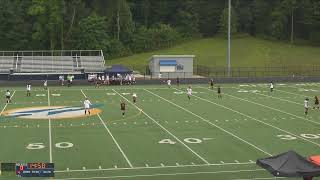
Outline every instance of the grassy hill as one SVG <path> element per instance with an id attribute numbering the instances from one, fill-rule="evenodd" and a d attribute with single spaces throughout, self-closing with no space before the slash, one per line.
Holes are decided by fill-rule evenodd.
<path id="1" fill-rule="evenodd" d="M 253 67 L 276 66 L 281 66 L 286 65 L 290 66 L 311 65 L 320 65 L 320 47 L 302 46 L 293 45 L 288 43 L 258 39 L 250 36 L 243 36 L 232 40 L 232 67 Z M 190 41 L 168 49 L 164 49 L 156 51 L 138 54 L 132 56 L 109 60 L 105 61 L 107 65 L 118 64 L 122 64 L 137 70 L 143 71 L 145 66 L 148 64 L 148 59 L 155 54 L 192 54 L 196 55 L 196 60 L 194 64 L 210 66 L 220 66 L 218 67 L 226 66 L 226 52 L 227 42 L 224 38 L 216 37 L 214 38 L 209 38 Z"/>

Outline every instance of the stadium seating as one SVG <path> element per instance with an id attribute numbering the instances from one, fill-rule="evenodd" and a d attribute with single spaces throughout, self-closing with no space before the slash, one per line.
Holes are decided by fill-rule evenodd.
<path id="1" fill-rule="evenodd" d="M 96 55 L 83 55 L 73 54 L 71 50 L 68 57 L 68 55 L 61 56 L 57 55 L 56 51 L 50 55 L 50 51 L 46 51 L 46 55 L 33 55 L 33 53 L 26 53 L 26 51 L 22 51 L 25 53 L 16 52 L 12 52 L 12 55 L 10 56 L 1 55 L 5 53 L 0 52 L 0 69 L 0 73 L 9 73 L 11 69 L 15 73 L 72 73 L 79 72 L 83 70 L 87 73 L 99 72 L 103 72 L 105 70 L 104 63 L 104 59 L 102 51 L 98 51 L 102 53 L 91 53 Z M 64 54 L 69 54 L 65 52 L 67 51 L 63 51 Z M 43 53 L 36 53 L 39 54 L 45 54 Z M 92 52 L 97 52 L 96 50 Z"/>

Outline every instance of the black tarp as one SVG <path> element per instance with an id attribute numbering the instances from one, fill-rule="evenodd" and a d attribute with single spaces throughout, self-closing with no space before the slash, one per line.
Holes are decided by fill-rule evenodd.
<path id="1" fill-rule="evenodd" d="M 300 155 L 293 151 L 288 151 L 288 152 L 280 154 L 275 156 L 257 160 L 256 164 L 265 169 L 275 176 L 280 177 L 315 177 L 320 175 L 320 166 L 317 165 L 309 161 Z"/>

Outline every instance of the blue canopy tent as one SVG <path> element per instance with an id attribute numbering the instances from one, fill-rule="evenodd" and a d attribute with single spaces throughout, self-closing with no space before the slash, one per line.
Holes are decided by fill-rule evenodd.
<path id="1" fill-rule="evenodd" d="M 115 76 L 118 74 L 122 74 L 120 75 L 127 74 L 131 74 L 133 71 L 126 67 L 122 65 L 114 65 L 110 68 L 105 70 L 105 74 L 108 74 L 110 76 L 114 75 Z"/>

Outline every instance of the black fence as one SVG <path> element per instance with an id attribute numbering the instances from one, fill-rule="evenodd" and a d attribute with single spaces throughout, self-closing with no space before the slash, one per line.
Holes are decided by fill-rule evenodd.
<path id="1" fill-rule="evenodd" d="M 320 77 L 320 66 L 276 66 L 274 67 L 232 67 L 230 73 L 232 77 L 294 77 Z M 228 77 L 228 69 L 225 67 L 212 67 L 200 65 L 195 65 L 193 74 L 196 75 L 206 77 Z M 146 78 L 154 79 L 159 77 L 152 77 L 148 66 L 128 66 L 135 71 L 137 71 Z M 185 72 L 185 74 L 190 74 L 190 72 Z M 174 77 L 174 73 L 167 73 L 173 75 Z M 183 76 L 180 78 L 184 78 Z"/>
<path id="2" fill-rule="evenodd" d="M 309 77 L 320 76 L 320 66 L 281 66 L 277 67 L 235 67 L 231 68 L 230 75 L 231 73 L 231 77 L 296 77 L 294 76 L 301 77 Z M 198 65 L 194 69 L 194 74 L 196 74 L 207 77 L 226 77 L 228 76 L 228 72 L 227 68 L 223 67 L 210 67 Z"/>

